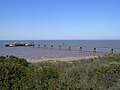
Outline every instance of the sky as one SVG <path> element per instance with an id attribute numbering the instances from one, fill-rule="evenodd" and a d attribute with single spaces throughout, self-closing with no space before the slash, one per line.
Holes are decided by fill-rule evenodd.
<path id="1" fill-rule="evenodd" d="M 110 40 L 108 39 L 120 40 L 120 0 L 0 0 L 0 40 L 104 40 L 102 39 Z"/>

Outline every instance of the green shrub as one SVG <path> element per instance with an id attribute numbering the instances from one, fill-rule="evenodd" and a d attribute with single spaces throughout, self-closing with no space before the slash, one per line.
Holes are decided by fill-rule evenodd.
<path id="1" fill-rule="evenodd" d="M 108 89 L 116 84 L 120 78 L 120 63 L 118 62 L 112 61 L 114 62 L 110 62 L 110 63 L 103 66 L 96 72 L 96 80 L 97 84 L 96 82 L 96 87 L 99 87 L 97 88 L 102 90 L 103 89 Z"/>
<path id="2" fill-rule="evenodd" d="M 114 54 L 115 55 L 110 54 L 112 55 L 107 55 L 107 58 L 111 61 L 115 61 L 120 62 L 120 55 Z"/>

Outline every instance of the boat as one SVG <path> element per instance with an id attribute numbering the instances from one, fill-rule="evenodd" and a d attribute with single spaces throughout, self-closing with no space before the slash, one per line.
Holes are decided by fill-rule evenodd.
<path id="1" fill-rule="evenodd" d="M 26 43 L 25 46 L 34 46 L 34 44 L 30 43 Z"/>
<path id="2" fill-rule="evenodd" d="M 10 44 L 9 47 L 15 47 L 15 44 Z"/>
<path id="3" fill-rule="evenodd" d="M 17 43 L 13 42 L 15 43 L 5 44 L 5 47 L 11 47 L 24 46 L 34 46 L 34 43 L 26 43 L 20 42 L 22 43 Z"/>
<path id="4" fill-rule="evenodd" d="M 10 44 L 5 44 L 5 47 L 9 47 Z"/>

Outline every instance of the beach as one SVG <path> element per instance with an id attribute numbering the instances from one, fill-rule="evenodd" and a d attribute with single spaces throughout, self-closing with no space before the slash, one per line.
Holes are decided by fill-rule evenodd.
<path id="1" fill-rule="evenodd" d="M 88 54 L 90 55 L 83 54 L 85 55 L 73 56 L 68 56 L 62 57 L 64 56 L 54 57 L 50 58 L 46 56 L 45 58 L 43 55 L 43 57 L 36 59 L 26 59 L 28 62 L 33 63 L 37 63 L 43 61 L 56 60 L 60 61 L 58 60 L 63 61 L 71 61 L 80 60 L 87 59 L 96 58 L 100 56 L 101 57 L 105 55 L 103 54 L 99 55 L 101 54 L 96 55 Z"/>

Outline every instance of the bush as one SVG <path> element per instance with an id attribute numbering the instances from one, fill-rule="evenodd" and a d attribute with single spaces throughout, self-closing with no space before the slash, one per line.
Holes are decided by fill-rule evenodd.
<path id="1" fill-rule="evenodd" d="M 12 90 L 17 87 L 16 86 L 18 87 L 18 85 L 14 86 L 16 85 L 15 84 L 19 82 L 22 78 L 26 76 L 26 67 L 21 63 L 27 63 L 27 61 L 25 62 L 26 61 L 22 62 L 19 62 L 19 59 L 15 57 L 14 58 L 14 59 L 10 57 L 3 57 L 2 55 L 0 62 L 0 90 Z M 20 63 L 17 63 L 18 62 Z"/>
<path id="2" fill-rule="evenodd" d="M 110 63 L 103 66 L 96 72 L 96 80 L 97 84 L 96 82 L 96 87 L 100 87 L 97 89 L 102 89 L 100 90 L 104 89 L 108 89 L 116 84 L 120 78 L 120 63 L 118 62 L 112 61 L 114 62 L 110 62 Z"/>
<path id="3" fill-rule="evenodd" d="M 108 57 L 107 58 L 111 61 L 115 61 L 120 62 L 120 55 L 114 54 L 115 55 L 111 54 L 106 56 Z"/>
<path id="4" fill-rule="evenodd" d="M 0 56 L 0 90 L 120 90 L 120 55 L 107 55 L 107 56 L 96 58 L 86 60 L 70 61 L 55 61 L 57 60 L 51 61 L 45 61 L 37 63 L 28 63 L 25 59 L 16 57 L 14 56 L 9 56 L 3 57 L 5 56 Z"/>

